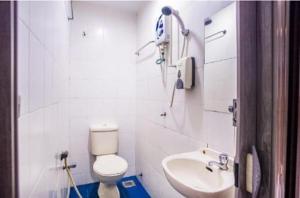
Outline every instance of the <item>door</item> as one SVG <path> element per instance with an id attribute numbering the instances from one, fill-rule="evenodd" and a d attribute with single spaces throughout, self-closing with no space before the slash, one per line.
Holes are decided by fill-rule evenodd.
<path id="1" fill-rule="evenodd" d="M 256 147 L 262 175 L 259 189 L 257 197 L 267 197 L 274 198 L 285 197 L 286 151 L 287 143 L 288 103 L 288 72 L 289 66 L 288 64 L 289 2 L 238 2 L 237 10 L 238 42 L 238 90 L 237 99 L 238 103 L 237 144 L 237 154 L 235 160 L 237 164 L 237 197 L 252 197 L 252 194 L 248 192 L 246 178 L 246 158 L 247 154 L 252 152 L 252 146 Z"/>
<path id="2" fill-rule="evenodd" d="M 16 88 L 15 67 L 16 69 L 15 60 L 15 32 L 15 2 L 5 1 L 1 1 L 0 4 L 0 98 L 1 96 L 0 105 L 0 144 L 1 148 L 0 161 L 0 197 L 12 198 L 17 197 L 17 169 L 16 158 L 17 160 L 16 151 L 16 133 L 15 135 L 16 127 Z"/>

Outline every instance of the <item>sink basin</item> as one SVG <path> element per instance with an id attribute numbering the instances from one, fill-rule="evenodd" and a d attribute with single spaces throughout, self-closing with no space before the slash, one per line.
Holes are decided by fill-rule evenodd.
<path id="1" fill-rule="evenodd" d="M 225 171 L 221 170 L 217 167 L 211 167 L 207 168 L 207 163 L 212 160 L 217 161 L 217 155 L 211 150 L 205 149 L 203 150 L 187 153 L 178 154 L 170 156 L 164 159 L 162 163 L 163 169 L 166 177 L 169 182 L 173 187 L 173 188 L 186 197 L 191 198 L 234 198 L 234 177 L 232 167 L 229 163 L 229 170 Z"/>

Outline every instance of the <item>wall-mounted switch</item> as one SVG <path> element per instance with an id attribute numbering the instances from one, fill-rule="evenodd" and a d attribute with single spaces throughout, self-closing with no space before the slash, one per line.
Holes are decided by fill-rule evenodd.
<path id="1" fill-rule="evenodd" d="M 235 99 L 233 99 L 233 105 L 228 106 L 228 111 L 232 113 L 233 114 L 232 123 L 233 121 L 233 126 L 235 126 L 236 128 L 237 124 L 237 100 Z"/>

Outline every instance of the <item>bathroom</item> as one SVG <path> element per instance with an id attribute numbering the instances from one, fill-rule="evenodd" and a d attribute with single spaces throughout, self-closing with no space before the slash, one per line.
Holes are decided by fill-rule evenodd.
<path id="1" fill-rule="evenodd" d="M 16 133 L 12 136 L 15 161 L 12 170 L 18 179 L 12 180 L 15 195 L 2 197 L 40 198 L 90 197 L 113 198 L 191 198 L 282 197 L 287 184 L 294 184 L 294 193 L 300 191 L 294 183 L 295 171 L 300 172 L 294 160 L 300 156 L 299 152 L 290 149 L 297 144 L 297 132 L 289 131 L 284 137 L 281 128 L 287 121 L 284 116 L 292 114 L 289 109 L 286 114 L 281 110 L 290 105 L 276 99 L 290 94 L 294 87 L 289 87 L 290 93 L 285 93 L 283 85 L 289 73 L 283 71 L 283 67 L 276 66 L 284 55 L 281 48 L 284 35 L 272 33 L 284 23 L 281 19 L 288 6 L 292 11 L 289 19 L 297 18 L 298 3 L 270 2 L 201 1 L 74 1 L 63 1 L 18 1 L 0 4 L 0 10 L 5 5 L 11 7 L 10 16 L 14 33 L 12 37 L 15 55 L 12 59 L 17 65 L 11 76 L 15 95 L 15 125 Z M 292 152 L 295 159 L 284 158 L 286 150 Z M 290 20 L 290 33 L 299 31 Z M 282 170 L 286 171 L 283 178 L 277 176 Z M 297 71 L 294 67 L 288 66 L 289 71 Z M 273 60 L 275 67 L 267 63 Z M 290 170 L 285 168 L 289 166 L 296 168 Z"/>

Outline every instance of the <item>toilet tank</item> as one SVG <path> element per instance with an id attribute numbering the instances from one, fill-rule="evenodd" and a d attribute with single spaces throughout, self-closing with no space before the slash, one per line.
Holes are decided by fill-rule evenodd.
<path id="1" fill-rule="evenodd" d="M 118 128 L 117 124 L 108 122 L 104 122 L 94 125 L 93 124 L 90 128 L 90 135 L 91 149 L 91 153 L 94 155 L 104 155 L 117 153 L 118 149 Z"/>

